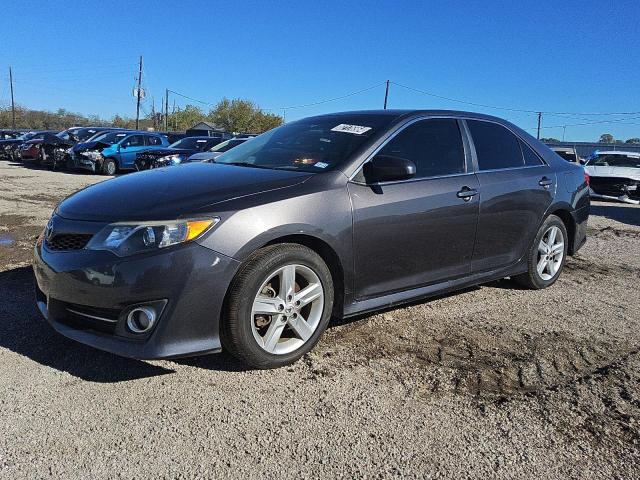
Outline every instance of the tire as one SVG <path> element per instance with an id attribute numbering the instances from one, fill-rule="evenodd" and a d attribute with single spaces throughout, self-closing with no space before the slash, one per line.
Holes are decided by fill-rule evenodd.
<path id="1" fill-rule="evenodd" d="M 564 224 L 560 218 L 554 215 L 549 215 L 542 224 L 528 253 L 527 262 L 527 272 L 512 278 L 518 283 L 527 288 L 536 290 L 546 288 L 552 285 L 556 282 L 560 275 L 564 266 L 566 260 L 568 248 L 568 236 L 566 228 Z M 551 247 L 547 249 L 550 238 L 551 232 L 556 232 Z M 559 245 L 561 239 L 562 246 Z M 541 270 L 538 266 L 542 266 Z"/>
<path id="2" fill-rule="evenodd" d="M 262 369 L 277 368 L 295 362 L 314 347 L 329 323 L 333 307 L 334 289 L 331 273 L 321 257 L 311 249 L 298 244 L 285 243 L 265 247 L 257 251 L 243 264 L 231 283 L 227 295 L 221 327 L 221 339 L 224 349 L 251 367 Z M 286 292 L 293 293 L 290 297 Z M 262 310 L 264 314 L 256 313 Z"/>
<path id="3" fill-rule="evenodd" d="M 101 168 L 101 173 L 104 175 L 114 175 L 117 171 L 117 166 L 115 160 L 111 158 L 105 158 L 102 163 Z"/>
<path id="4" fill-rule="evenodd" d="M 42 166 L 43 164 L 44 156 L 44 152 L 42 148 L 39 148 L 38 154 L 36 156 L 34 160 L 34 164 L 38 166 Z"/>

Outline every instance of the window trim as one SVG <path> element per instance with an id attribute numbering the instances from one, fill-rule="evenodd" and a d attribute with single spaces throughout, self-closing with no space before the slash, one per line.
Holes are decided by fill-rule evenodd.
<path id="1" fill-rule="evenodd" d="M 462 126 L 461 118 L 443 115 L 428 116 L 424 115 L 418 117 L 412 118 L 401 125 L 386 138 L 361 162 L 348 179 L 348 182 L 363 186 L 386 185 L 405 183 L 461 176 L 473 174 L 474 166 L 471 162 L 472 160 L 470 148 L 470 143 L 467 138 L 466 132 Z M 443 119 L 454 120 L 457 124 L 463 147 L 464 157 L 464 171 L 457 173 L 444 175 L 389 181 L 369 183 L 357 181 L 353 179 L 363 170 L 365 164 L 371 161 L 386 145 L 407 128 L 415 123 L 425 120 L 434 120 L 437 119 Z"/>
<path id="2" fill-rule="evenodd" d="M 462 117 L 460 118 L 464 123 L 471 147 L 473 158 L 473 164 L 475 173 L 480 173 L 506 171 L 523 169 L 544 167 L 549 165 L 526 140 L 508 126 L 496 121 L 489 119 L 482 119 L 470 117 Z M 542 163 L 539 165 L 525 165 L 524 152 L 519 144 L 523 162 L 521 166 L 481 170 L 479 166 L 477 153 L 475 148 L 475 144 L 468 125 L 467 120 L 477 121 L 495 124 L 504 128 L 530 148 Z"/>

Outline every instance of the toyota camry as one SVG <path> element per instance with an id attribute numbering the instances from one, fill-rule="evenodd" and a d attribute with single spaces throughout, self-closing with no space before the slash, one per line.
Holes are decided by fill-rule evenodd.
<path id="1" fill-rule="evenodd" d="M 82 343 L 120 355 L 144 359 L 168 358 L 228 351 L 254 368 L 272 368 L 292 363 L 316 345 L 331 318 L 349 317 L 506 277 L 530 289 L 548 288 L 559 278 L 568 255 L 574 254 L 585 242 L 589 207 L 588 177 L 581 166 L 564 161 L 526 132 L 503 119 L 466 112 L 385 110 L 329 114 L 291 122 L 252 139 L 209 162 L 188 164 L 180 168 L 156 169 L 112 179 L 77 192 L 59 204 L 35 245 L 36 305 L 55 330 Z"/>

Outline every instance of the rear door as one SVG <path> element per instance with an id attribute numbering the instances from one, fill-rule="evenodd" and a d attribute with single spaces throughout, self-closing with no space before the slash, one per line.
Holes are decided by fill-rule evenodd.
<path id="1" fill-rule="evenodd" d="M 355 286 L 357 298 L 363 299 L 426 285 L 469 274 L 478 212 L 477 181 L 463 142 L 459 121 L 449 118 L 419 120 L 407 126 L 384 145 L 378 154 L 409 159 L 415 163 L 417 168 L 415 177 L 403 181 L 368 183 L 361 169 L 348 185 L 353 211 L 354 266 L 356 275 Z"/>
<path id="2" fill-rule="evenodd" d="M 478 226 L 473 256 L 472 269 L 474 273 L 509 266 L 518 261 L 526 252 L 534 238 L 541 220 L 554 197 L 557 182 L 555 174 L 526 143 L 505 127 L 495 122 L 479 120 L 466 120 L 472 141 L 479 185 L 480 197 Z"/>

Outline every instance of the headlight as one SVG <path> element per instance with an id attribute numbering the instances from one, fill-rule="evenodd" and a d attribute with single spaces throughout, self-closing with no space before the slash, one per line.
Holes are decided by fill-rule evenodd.
<path id="1" fill-rule="evenodd" d="M 91 160 L 96 161 L 101 159 L 103 155 L 99 152 L 95 151 L 86 151 L 81 153 L 81 155 Z"/>
<path id="2" fill-rule="evenodd" d="M 179 154 L 173 154 L 171 155 L 163 156 L 158 159 L 158 162 L 163 163 L 165 163 L 175 165 L 180 163 L 183 159 L 183 155 Z"/>
<path id="3" fill-rule="evenodd" d="M 193 240 L 199 237 L 219 222 L 220 218 L 215 218 L 184 220 L 161 222 L 131 223 L 126 222 L 111 224 L 105 227 L 93 237 L 85 248 L 92 250 L 108 250 L 119 256 L 126 256 L 138 253 L 153 251 Z"/>

